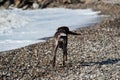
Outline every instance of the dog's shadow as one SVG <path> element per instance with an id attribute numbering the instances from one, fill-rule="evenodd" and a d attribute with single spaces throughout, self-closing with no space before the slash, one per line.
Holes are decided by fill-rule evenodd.
<path id="1" fill-rule="evenodd" d="M 114 64 L 120 61 L 120 58 L 116 58 L 114 59 L 109 59 L 102 61 L 98 62 L 100 61 L 96 62 L 80 62 L 80 65 L 83 66 L 88 66 L 99 65 L 103 65 Z"/>

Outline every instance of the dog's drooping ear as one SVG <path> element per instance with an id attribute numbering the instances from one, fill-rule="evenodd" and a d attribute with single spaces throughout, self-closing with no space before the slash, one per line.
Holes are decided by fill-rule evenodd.
<path id="1" fill-rule="evenodd" d="M 53 60 L 52 65 L 54 68 L 56 60 L 56 55 L 57 49 L 58 47 L 62 49 L 63 53 L 63 66 L 65 66 L 65 61 L 67 61 L 67 48 L 68 38 L 68 34 L 75 35 L 81 35 L 78 33 L 74 33 L 76 32 L 69 31 L 69 28 L 65 26 L 61 26 L 63 27 L 59 27 L 56 32 L 54 36 L 54 42 L 55 40 L 54 45 L 53 56 Z"/>

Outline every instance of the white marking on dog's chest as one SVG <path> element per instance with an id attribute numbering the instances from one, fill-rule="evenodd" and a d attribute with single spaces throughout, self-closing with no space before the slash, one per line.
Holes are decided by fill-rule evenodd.
<path id="1" fill-rule="evenodd" d="M 60 36 L 68 36 L 64 33 L 60 33 Z"/>

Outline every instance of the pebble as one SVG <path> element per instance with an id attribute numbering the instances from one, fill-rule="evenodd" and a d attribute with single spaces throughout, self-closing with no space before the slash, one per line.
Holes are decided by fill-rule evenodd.
<path id="1" fill-rule="evenodd" d="M 66 62 L 66 66 L 64 67 L 61 65 L 62 61 L 62 51 L 60 50 L 57 51 L 57 57 L 56 66 L 57 67 L 53 68 L 49 65 L 51 65 L 50 61 L 52 57 L 53 43 L 52 39 L 45 42 L 43 42 L 24 47 L 24 48 L 9 51 L 1 52 L 0 53 L 0 80 L 27 80 L 77 80 L 120 80 L 120 53 L 119 55 L 120 49 L 120 38 L 119 36 L 120 32 L 120 28 L 117 27 L 120 25 L 120 14 L 119 16 L 120 10 L 120 6 L 115 5 L 111 7 L 111 5 L 109 4 L 103 4 L 100 6 L 101 4 L 98 3 L 99 7 L 95 4 L 93 5 L 92 3 L 91 7 L 92 7 L 105 12 L 104 14 L 108 14 L 112 16 L 111 17 L 106 19 L 108 21 L 104 21 L 99 24 L 89 27 L 78 29 L 75 31 L 83 33 L 79 36 L 69 36 L 68 47 L 68 61 Z M 116 15 L 114 15 L 113 9 L 116 13 Z M 108 7 L 105 10 L 104 7 Z"/>

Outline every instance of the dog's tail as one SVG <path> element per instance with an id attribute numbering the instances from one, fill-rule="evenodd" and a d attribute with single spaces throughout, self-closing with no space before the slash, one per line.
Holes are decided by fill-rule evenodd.
<path id="1" fill-rule="evenodd" d="M 80 33 L 72 32 L 73 31 L 68 31 L 68 34 L 75 35 L 80 35 Z"/>

